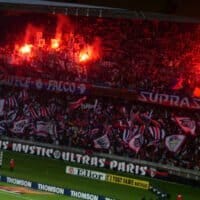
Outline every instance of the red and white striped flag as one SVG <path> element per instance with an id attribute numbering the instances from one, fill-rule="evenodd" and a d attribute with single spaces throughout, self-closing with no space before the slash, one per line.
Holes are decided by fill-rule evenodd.
<path id="1" fill-rule="evenodd" d="M 39 117 L 39 115 L 35 108 L 33 108 L 32 106 L 30 107 L 29 108 L 30 115 L 32 119 L 38 119 Z"/>
<path id="2" fill-rule="evenodd" d="M 40 117 L 48 117 L 50 115 L 49 110 L 47 107 L 43 106 L 41 108 L 40 106 L 39 114 L 40 112 Z"/>
<path id="3" fill-rule="evenodd" d="M 18 104 L 16 98 L 13 96 L 10 97 L 6 99 L 6 104 L 9 108 L 13 108 L 18 106 Z"/>
<path id="4" fill-rule="evenodd" d="M 158 141 L 164 139 L 166 134 L 165 133 L 164 129 L 158 128 L 160 127 L 151 126 L 149 127 L 148 128 L 148 129 L 151 135 L 154 139 Z"/>

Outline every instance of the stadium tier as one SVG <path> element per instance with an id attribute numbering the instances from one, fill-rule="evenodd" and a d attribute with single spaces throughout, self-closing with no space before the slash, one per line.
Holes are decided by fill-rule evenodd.
<path id="1" fill-rule="evenodd" d="M 105 97 L 83 96 L 60 94 L 49 92 L 45 92 L 45 99 L 44 92 L 33 90 L 18 89 L 5 86 L 1 88 L 1 102 L 0 100 L 1 109 L 0 134 L 6 136 L 20 138 L 54 144 L 81 148 L 90 151 L 95 151 L 102 152 L 135 158 L 192 169 L 199 170 L 200 151 L 199 124 L 200 117 L 198 111 L 190 111 L 177 108 L 168 108 L 160 106 L 141 103 Z"/>
<path id="2" fill-rule="evenodd" d="M 101 16 L 104 11 L 108 12 L 109 8 L 81 7 L 65 9 L 65 14 L 56 12 L 51 5 L 50 12 L 34 12 L 29 10 L 17 11 L 2 9 L 0 15 L 0 148 L 40 156 L 39 151 L 51 158 L 62 159 L 62 166 L 72 161 L 75 166 L 87 164 L 82 157 L 87 156 L 86 160 L 93 156 L 96 160 L 105 155 L 102 170 L 116 170 L 119 163 L 119 172 L 132 171 L 132 176 L 139 176 L 138 170 L 143 171 L 143 175 L 175 181 L 186 182 L 190 179 L 190 184 L 199 186 L 200 173 L 200 57 L 200 23 L 182 22 L 142 18 L 120 17 L 114 8 L 111 12 L 116 14 L 115 18 Z M 27 175 L 28 171 L 23 173 L 22 177 L 18 176 L 15 170 L 15 161 L 11 156 L 15 155 L 17 159 L 22 160 L 25 155 L 6 151 L 6 159 L 12 159 L 14 166 L 9 173 L 3 166 L 0 180 L 9 183 L 4 175 L 12 176 L 12 172 L 17 178 L 29 177 L 31 181 L 48 180 L 42 176 L 38 179 Z M 145 189 L 156 194 L 160 199 L 168 199 L 171 191 L 165 192 L 151 185 L 152 181 L 147 177 L 148 183 Z M 123 178 L 113 174 L 109 180 L 118 179 L 118 183 L 134 182 L 136 188 L 144 183 L 140 180 L 135 182 L 131 179 Z M 58 187 L 59 177 L 63 180 L 61 186 L 71 187 L 76 183 L 65 185 L 65 177 L 60 170 L 55 178 Z M 98 9 L 98 15 L 89 15 L 89 9 Z M 40 159 L 41 163 L 46 161 L 29 154 L 33 162 Z M 20 163 L 21 169 L 25 168 L 33 170 L 25 163 Z M 90 192 L 86 185 L 82 184 L 80 188 Z M 52 159 L 46 159 L 50 163 L 61 163 Z M 33 152 L 32 145 L 36 145 L 38 152 Z M 53 157 L 44 152 L 52 152 Z M 108 167 L 117 162 L 116 167 Z M 71 159 L 64 159 L 62 155 L 67 156 Z M 80 16 L 81 11 L 87 14 Z M 110 191 L 106 191 L 105 195 L 109 195 Z M 38 170 L 34 167 L 33 174 Z M 54 182 L 53 177 L 48 183 Z M 68 12 L 74 9 L 74 14 Z M 173 198 L 178 195 L 173 192 Z M 69 166 L 71 171 L 76 169 Z M 115 193 L 112 197 L 117 199 Z M 124 199 L 130 199 L 128 195 Z M 143 195 L 139 194 L 138 199 Z M 80 178 L 75 180 L 85 180 Z M 118 196 L 123 196 L 125 192 Z M 104 191 L 106 187 L 102 186 Z M 16 169 L 18 165 L 16 161 Z"/>
<path id="3" fill-rule="evenodd" d="M 128 19 L 118 19 L 76 16 L 71 16 L 47 14 L 16 13 L 8 12 L 1 12 L 1 23 L 0 60 L 1 72 L 21 76 L 40 77 L 46 79 L 53 79 L 65 81 L 72 81 L 92 83 L 92 84 L 117 88 L 125 88 L 137 90 L 145 90 L 153 92 L 167 93 L 199 97 L 200 95 L 200 90 L 199 44 L 200 40 L 199 35 L 199 24 L 171 22 L 154 20 Z"/>

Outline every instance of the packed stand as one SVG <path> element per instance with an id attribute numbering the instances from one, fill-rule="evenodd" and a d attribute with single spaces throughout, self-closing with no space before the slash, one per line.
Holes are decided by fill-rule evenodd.
<path id="1" fill-rule="evenodd" d="M 169 93 L 192 96 L 199 96 L 200 87 L 200 79 L 199 56 L 200 48 L 199 25 L 197 24 L 170 22 L 154 20 L 151 21 L 135 19 L 131 20 L 125 19 L 109 19 L 89 17 L 82 17 L 78 16 L 74 17 L 43 15 L 24 14 L 16 16 L 2 14 L 1 25 L 3 31 L 2 36 L 3 42 L 0 43 L 0 65 L 1 73 L 6 73 L 21 76 L 29 76 L 39 78 L 83 82 L 112 87 L 127 88 L 135 90 L 143 90 L 164 93 Z M 20 49 L 19 44 L 29 43 L 31 51 L 31 55 L 27 55 L 26 49 Z M 26 55 L 19 53 L 19 50 L 24 50 Z M 81 54 L 85 50 L 87 54 Z M 49 47 L 50 41 L 53 46 Z"/>
<path id="2" fill-rule="evenodd" d="M 76 96 L 63 94 L 51 93 L 46 92 L 43 99 L 44 93 L 37 91 L 12 88 L 1 86 L 0 111 L 0 134 L 4 136 L 59 145 L 80 148 L 91 151 L 101 152 L 134 158 L 176 166 L 192 169 L 200 170 L 200 116 L 198 111 L 192 111 L 168 108 L 116 99 L 103 98 L 88 96 Z"/>

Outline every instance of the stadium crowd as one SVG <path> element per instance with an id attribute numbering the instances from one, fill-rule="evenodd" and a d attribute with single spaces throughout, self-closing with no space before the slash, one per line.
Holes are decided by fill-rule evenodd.
<path id="1" fill-rule="evenodd" d="M 0 95 L 1 93 L 0 106 L 0 134 L 6 136 L 66 146 L 81 148 L 91 152 L 96 151 L 124 156 L 182 167 L 190 169 L 200 170 L 200 116 L 198 111 L 192 111 L 180 109 L 162 107 L 141 103 L 131 102 L 121 99 L 87 96 L 77 96 L 60 93 L 45 92 L 45 99 L 43 91 L 26 90 L 4 86 L 1 86 Z"/>
<path id="2" fill-rule="evenodd" d="M 193 96 L 200 96 L 195 91 L 199 91 L 200 79 L 199 55 L 200 47 L 199 24 L 169 22 L 153 20 L 153 21 L 135 19 L 133 20 L 78 17 L 70 17 L 63 19 L 63 17 L 51 17 L 50 19 L 43 17 L 39 19 L 36 15 L 26 17 L 24 24 L 21 25 L 20 17 L 16 18 L 10 15 L 11 24 L 7 19 L 6 26 L 12 34 L 8 33 L 10 41 L 6 39 L 6 45 L 1 45 L 0 52 L 0 60 L 1 72 L 6 73 L 23 76 L 40 77 L 46 79 L 52 79 L 70 81 L 85 82 L 99 85 L 157 92 Z M 16 49 L 13 51 L 13 43 L 17 42 L 17 36 L 22 34 L 24 30 L 32 32 L 28 42 L 32 44 L 31 49 L 34 53 L 30 57 L 26 55 L 22 57 Z M 45 38 L 46 33 L 55 33 L 59 32 L 61 36 L 57 48 L 51 50 L 47 44 L 49 36 Z M 38 36 L 40 43 L 32 36 L 36 37 L 38 32 L 34 30 L 39 20 L 44 26 L 46 31 Z M 80 52 L 86 47 L 86 53 L 85 57 L 80 58 Z M 25 29 L 13 27 L 14 22 Z M 48 21 L 48 27 L 44 25 Z M 25 18 L 22 14 L 21 18 Z M 13 32 L 16 33 L 13 37 Z"/>

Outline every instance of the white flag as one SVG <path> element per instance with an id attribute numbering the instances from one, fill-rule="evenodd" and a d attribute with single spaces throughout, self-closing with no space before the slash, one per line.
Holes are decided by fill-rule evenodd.
<path id="1" fill-rule="evenodd" d="M 169 151 L 173 152 L 177 152 L 179 150 L 183 143 L 186 137 L 185 135 L 170 135 L 172 136 L 167 136 L 165 140 L 165 144 Z"/>
<path id="2" fill-rule="evenodd" d="M 142 134 L 138 133 L 140 134 L 135 135 L 129 142 L 129 148 L 133 150 L 137 153 L 138 153 L 140 149 L 144 142 L 144 138 Z"/>
<path id="3" fill-rule="evenodd" d="M 23 119 L 25 120 L 21 120 L 14 122 L 13 127 L 14 128 L 10 129 L 11 132 L 16 133 L 24 133 L 25 128 L 27 128 L 30 124 L 28 119 Z"/>
<path id="4" fill-rule="evenodd" d="M 47 122 L 41 121 L 37 121 L 35 126 L 35 130 L 34 133 L 39 136 L 46 137 L 48 136 L 49 132 L 49 123 Z"/>
<path id="5" fill-rule="evenodd" d="M 104 135 L 94 140 L 94 147 L 98 149 L 108 149 L 110 146 L 110 142 L 108 137 L 107 134 Z"/>

